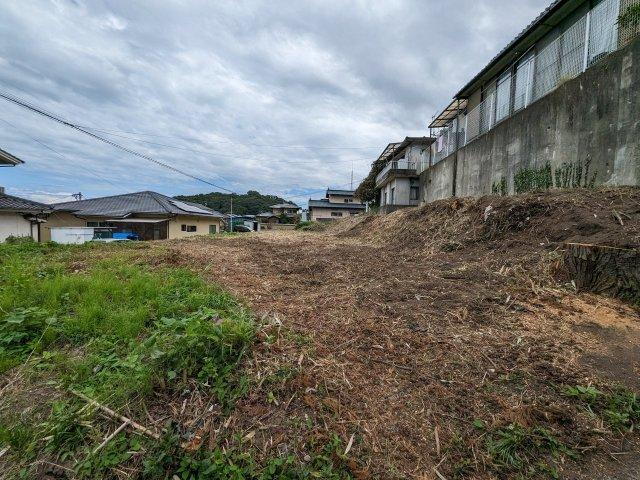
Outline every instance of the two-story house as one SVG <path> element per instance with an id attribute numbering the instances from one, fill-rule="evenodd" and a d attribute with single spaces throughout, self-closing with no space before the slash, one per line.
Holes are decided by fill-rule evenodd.
<path id="1" fill-rule="evenodd" d="M 323 222 L 335 220 L 348 216 L 364 212 L 367 208 L 359 199 L 355 197 L 355 192 L 351 190 L 327 189 L 326 194 L 324 199 L 309 199 L 308 204 L 308 217 L 310 221 L 314 221 Z"/>
<path id="2" fill-rule="evenodd" d="M 384 167 L 376 177 L 375 186 L 379 196 L 380 213 L 389 213 L 398 209 L 418 205 L 421 198 L 420 194 L 419 179 L 420 172 L 430 165 L 430 147 L 435 139 L 428 137 L 406 137 L 404 141 L 389 144 L 378 158 L 377 163 L 384 163 Z"/>
<path id="3" fill-rule="evenodd" d="M 258 214 L 256 217 L 260 223 L 269 225 L 280 224 L 292 224 L 298 222 L 300 218 L 300 207 L 293 203 L 283 203 L 270 206 L 271 211 Z"/>
<path id="4" fill-rule="evenodd" d="M 639 0 L 554 0 L 549 6 L 458 91 L 449 105 L 435 116 L 429 126 L 431 134 L 438 138 L 431 147 L 431 164 L 419 178 L 426 202 L 452 196 L 476 196 L 494 193 L 509 194 L 551 188 L 584 187 L 598 185 L 639 185 L 640 177 L 636 152 L 640 145 L 640 129 L 637 120 L 640 77 L 632 67 L 640 60 L 640 41 L 634 39 L 640 31 L 640 20 L 636 10 Z"/>

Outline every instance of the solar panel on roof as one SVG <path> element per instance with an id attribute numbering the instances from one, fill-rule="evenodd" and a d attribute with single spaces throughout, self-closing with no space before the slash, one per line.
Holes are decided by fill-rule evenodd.
<path id="1" fill-rule="evenodd" d="M 209 211 L 186 203 L 175 200 L 171 200 L 171 203 L 182 210 L 187 211 L 187 212 L 198 213 L 210 214 L 213 213 Z"/>

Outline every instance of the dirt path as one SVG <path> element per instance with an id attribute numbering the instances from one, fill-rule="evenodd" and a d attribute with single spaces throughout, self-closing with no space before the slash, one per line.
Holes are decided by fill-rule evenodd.
<path id="1" fill-rule="evenodd" d="M 576 423 L 580 413 L 558 394 L 557 385 L 585 385 L 592 381 L 618 381 L 638 390 L 640 323 L 638 312 L 616 301 L 536 286 L 535 274 L 527 271 L 545 252 L 533 246 L 521 246 L 518 259 L 491 245 L 429 255 L 416 255 L 409 249 L 395 249 L 335 235 L 281 232 L 222 239 L 170 243 L 170 257 L 200 271 L 246 301 L 255 312 L 284 326 L 259 347 L 250 368 L 265 379 L 284 371 L 282 382 L 252 390 L 232 424 L 244 433 L 261 424 L 252 440 L 261 451 L 275 449 L 300 454 L 312 443 L 335 431 L 346 445 L 353 436 L 351 469 L 358 478 L 437 478 L 438 473 L 449 478 L 498 478 L 486 461 L 484 426 L 497 427 L 514 423 L 531 428 L 544 424 L 570 445 L 617 453 L 637 448 L 630 443 L 609 446 L 605 436 L 592 433 L 596 422 L 585 418 Z M 635 455 L 620 455 L 615 463 L 606 453 L 590 457 L 582 474 L 574 465 L 558 466 L 573 478 L 593 478 L 595 471 L 603 475 L 615 465 L 623 465 L 620 478 L 638 478 L 640 466 L 627 460 Z"/>

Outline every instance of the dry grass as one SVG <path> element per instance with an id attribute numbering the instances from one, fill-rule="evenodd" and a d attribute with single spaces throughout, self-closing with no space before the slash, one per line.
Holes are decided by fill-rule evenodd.
<path id="1" fill-rule="evenodd" d="M 621 189 L 506 198 L 446 201 L 381 217 L 368 216 L 348 219 L 321 233 L 277 232 L 216 241 L 198 240 L 171 243 L 169 248 L 187 264 L 244 298 L 253 309 L 276 323 L 258 347 L 247 373 L 257 380 L 228 426 L 263 452 L 286 451 L 304 456 L 307 446 L 337 432 L 345 445 L 351 440 L 352 470 L 357 478 L 435 478 L 435 469 L 447 478 L 508 478 L 518 472 L 498 466 L 486 447 L 489 436 L 510 425 L 543 429 L 561 444 L 581 455 L 579 463 L 565 455 L 531 454 L 532 460 L 586 479 L 620 468 L 623 475 L 638 471 L 632 455 L 617 454 L 638 451 L 633 436 L 619 434 L 562 393 L 567 386 L 595 384 L 604 391 L 618 384 L 636 389 L 637 354 L 640 343 L 638 311 L 615 300 L 601 300 L 598 309 L 587 308 L 596 297 L 573 292 L 558 263 L 564 241 L 588 241 L 631 246 L 640 244 L 639 191 Z M 602 311 L 616 312 L 623 323 L 602 325 Z M 607 368 L 616 358 L 626 358 L 623 368 Z M 612 210 L 624 213 L 624 225 L 620 225 Z"/>

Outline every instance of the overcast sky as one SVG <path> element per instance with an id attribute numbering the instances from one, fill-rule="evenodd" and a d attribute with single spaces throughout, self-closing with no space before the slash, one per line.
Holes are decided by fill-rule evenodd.
<path id="1" fill-rule="evenodd" d="M 355 185 L 367 173 L 370 165 L 387 143 L 426 134 L 430 118 L 449 102 L 453 94 L 549 4 L 550 0 L 227 0 L 102 1 L 98 0 L 1 0 L 0 13 L 0 91 L 9 92 L 77 124 L 105 131 L 108 138 L 241 194 L 250 189 L 282 196 L 301 204 L 327 186 L 348 188 L 353 164 Z M 151 189 L 169 195 L 209 192 L 214 189 L 103 144 L 0 99 L 0 147 L 23 159 L 27 164 L 0 170 L 0 184 L 13 194 L 44 201 L 70 200 L 64 196 L 80 191 L 90 197 Z"/>

